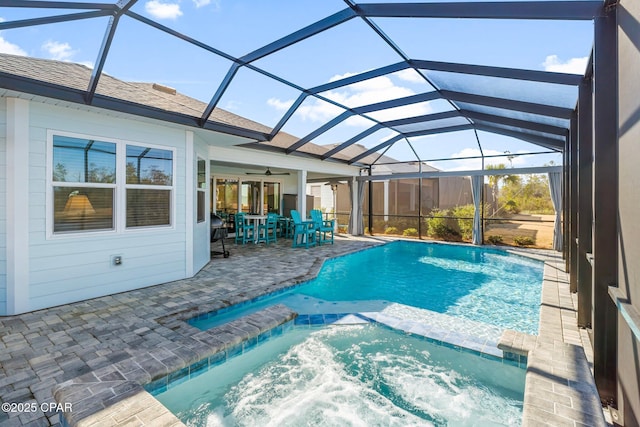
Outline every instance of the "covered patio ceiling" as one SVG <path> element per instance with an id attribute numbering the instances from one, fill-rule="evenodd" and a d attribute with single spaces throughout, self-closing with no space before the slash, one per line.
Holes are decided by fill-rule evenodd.
<path id="1" fill-rule="evenodd" d="M 8 20 L 4 10 L 0 27 L 4 36 L 19 29 L 81 21 L 100 26 L 102 35 L 86 88 L 82 90 L 0 71 L 0 86 L 6 89 L 107 108 L 231 134 L 252 140 L 242 146 L 364 166 L 376 164 L 394 144 L 406 144 L 415 154 L 414 160 L 426 160 L 415 147 L 416 140 L 427 135 L 466 131 L 473 132 L 481 154 L 484 150 L 477 131 L 507 136 L 543 147 L 551 152 L 563 152 L 578 96 L 578 87 L 586 75 L 499 66 L 442 61 L 407 54 L 402 41 L 391 37 L 385 29 L 388 19 L 428 24 L 429 20 L 509 20 L 526 22 L 573 21 L 591 21 L 603 13 L 604 3 L 600 1 L 549 1 L 362 3 L 346 0 L 336 11 L 273 41 L 241 55 L 225 51 L 225 40 L 208 41 L 199 30 L 181 31 L 163 24 L 148 14 L 138 0 L 121 0 L 115 3 L 104 2 L 0 0 L 0 6 L 16 13 Z M 225 66 L 210 73 L 209 85 L 216 88 L 212 95 L 203 100 L 201 115 L 173 114 L 111 98 L 99 90 L 110 55 L 116 55 L 113 43 L 122 27 L 134 21 L 153 31 L 152 36 L 168 36 L 222 62 Z M 331 31 L 357 22 L 367 37 L 375 37 L 387 53 L 381 60 L 395 57 L 395 61 L 378 66 L 365 65 L 366 71 L 351 74 L 340 68 L 328 69 L 326 75 L 339 76 L 318 85 L 304 85 L 284 72 L 273 72 L 269 61 L 282 61 L 280 54 Z M 241 83 L 247 72 L 264 79 L 293 95 L 290 102 L 281 102 L 279 118 L 264 131 L 227 126 L 216 122 L 214 113 L 235 84 Z M 408 72 L 422 89 L 403 96 L 393 95 L 370 101 L 343 99 L 335 94 L 336 90 L 372 82 L 380 78 Z M 282 137 L 288 124 L 309 102 L 320 103 L 332 112 L 304 135 Z M 356 119 L 361 127 L 353 136 L 330 139 L 326 145 L 317 142 L 333 130 Z M 356 52 L 367 48 L 344 40 L 344 48 Z M 425 105 L 426 114 L 415 115 L 414 105 Z M 297 61 L 294 53 L 286 60 Z M 585 74 L 590 74 L 590 59 Z M 244 118 L 243 110 L 235 112 Z"/>

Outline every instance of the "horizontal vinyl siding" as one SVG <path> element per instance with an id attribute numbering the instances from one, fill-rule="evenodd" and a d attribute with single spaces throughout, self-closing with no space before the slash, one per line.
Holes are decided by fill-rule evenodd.
<path id="1" fill-rule="evenodd" d="M 41 104 L 31 104 L 30 131 L 30 217 L 29 226 L 30 260 L 29 273 L 31 310 L 38 309 L 154 285 L 180 279 L 185 277 L 185 152 L 184 147 L 185 131 L 178 129 Z M 173 213 L 173 227 L 127 230 L 121 233 L 93 233 L 55 236 L 47 240 L 46 213 L 52 207 L 48 206 L 46 185 L 47 161 L 47 133 L 48 129 L 86 135 L 107 141 L 115 139 L 176 149 L 175 156 L 175 209 Z M 115 254 L 122 257 L 122 265 L 114 266 L 111 259 Z"/>
<path id="2" fill-rule="evenodd" d="M 0 98 L 0 316 L 6 315 L 6 302 L 7 298 L 6 291 L 7 286 L 6 281 L 6 129 L 6 98 Z"/>

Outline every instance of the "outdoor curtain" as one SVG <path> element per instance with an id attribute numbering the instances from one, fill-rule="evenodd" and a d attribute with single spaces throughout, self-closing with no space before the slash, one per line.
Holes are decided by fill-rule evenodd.
<path id="1" fill-rule="evenodd" d="M 474 245 L 482 245 L 482 233 L 481 210 L 482 188 L 484 181 L 484 176 L 480 175 L 471 177 L 471 182 L 472 196 L 474 203 L 475 208 L 473 222 L 472 241 Z"/>
<path id="2" fill-rule="evenodd" d="M 364 182 L 360 181 L 362 182 L 358 182 L 357 191 L 358 189 L 357 197 L 357 201 L 356 205 L 352 205 L 351 210 L 351 215 L 348 228 L 348 233 L 352 235 L 360 235 L 364 234 L 364 227 L 362 215 L 363 209 L 362 209 L 364 198 Z M 350 198 L 353 202 L 354 196 L 354 188 L 353 190 L 354 180 L 348 181 Z"/>
<path id="3" fill-rule="evenodd" d="M 553 249 L 557 251 L 561 251 L 563 246 L 562 221 L 561 215 L 562 211 L 562 172 L 548 172 L 549 180 L 549 185 L 551 197 L 555 212 L 554 232 Z"/>

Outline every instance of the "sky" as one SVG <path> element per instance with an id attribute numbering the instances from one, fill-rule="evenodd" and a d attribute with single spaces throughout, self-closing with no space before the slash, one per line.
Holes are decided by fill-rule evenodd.
<path id="1" fill-rule="evenodd" d="M 593 22 L 535 21 L 415 19 L 375 18 L 374 22 L 412 59 L 430 60 L 583 74 L 593 42 Z M 345 8 L 346 2 L 334 0 L 139 0 L 131 10 L 231 55 L 239 57 L 288 34 Z M 122 80 L 160 83 L 208 103 L 231 65 L 229 61 L 125 16 L 120 21 L 103 71 Z M 308 88 L 401 61 L 400 57 L 360 19 L 356 18 L 254 62 L 255 66 L 284 78 L 301 87 Z M 81 63 L 91 68 L 95 62 L 108 21 L 106 17 L 87 20 L 36 26 L 0 31 L 0 52 Z M 298 90 L 242 67 L 217 106 L 269 126 L 274 126 L 299 94 Z M 398 72 L 321 94 L 350 108 L 434 90 L 414 69 Z M 508 96 L 521 91 L 524 100 L 574 108 L 577 97 L 576 89 L 553 91 L 543 85 L 521 82 L 516 86 L 494 79 L 430 72 L 425 75 L 437 84 L 458 90 L 471 89 L 488 96 Z M 403 141 L 394 145 L 386 154 L 399 160 L 415 160 L 414 150 L 423 160 L 480 155 L 474 131 L 462 131 L 433 136 L 411 138 L 411 148 Z M 282 129 L 300 138 L 343 112 L 333 104 L 309 97 Z M 546 151 L 541 147 L 506 137 L 478 131 L 484 155 Z M 372 119 L 383 121 L 451 110 L 446 101 L 437 100 L 369 114 Z M 375 122 L 354 116 L 317 138 L 315 144 L 328 144 L 345 141 L 372 126 Z M 78 11 L 53 10 L 0 7 L 0 21 L 9 21 Z M 557 154 L 485 160 L 485 164 L 503 163 L 515 167 L 562 162 Z M 448 170 L 478 169 L 480 160 L 457 160 L 431 163 L 438 168 Z M 395 135 L 389 130 L 381 130 L 359 142 L 369 148 Z M 460 124 L 454 118 L 449 125 Z"/>

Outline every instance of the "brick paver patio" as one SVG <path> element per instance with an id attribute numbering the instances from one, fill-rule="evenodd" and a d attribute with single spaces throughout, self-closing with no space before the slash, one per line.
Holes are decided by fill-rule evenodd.
<path id="1" fill-rule="evenodd" d="M 168 315 L 183 312 L 195 314 L 235 303 L 315 277 L 324 259 L 366 248 L 381 243 L 375 239 L 337 238 L 334 244 L 307 249 L 292 249 L 290 240 L 281 240 L 275 245 L 228 245 L 232 255 L 228 258 L 216 257 L 193 278 L 20 315 L 0 318 L 0 403 L 13 403 L 34 404 L 39 409 L 34 412 L 8 413 L 0 411 L 0 427 L 24 425 L 35 426 L 58 425 L 60 415 L 55 412 L 41 412 L 41 405 L 55 403 L 52 391 L 55 385 L 125 360 L 144 349 L 152 354 L 159 349 L 170 348 L 183 336 L 160 320 Z"/>
<path id="2" fill-rule="evenodd" d="M 82 420 L 82 425 L 105 426 L 116 424 L 159 425 L 180 425 L 179 421 L 139 386 L 157 378 L 158 373 L 166 375 L 209 356 L 218 348 L 233 344 L 266 325 L 276 325 L 292 316 L 285 307 L 266 310 L 236 327 L 224 326 L 215 331 L 199 332 L 182 321 L 191 317 L 314 278 L 325 259 L 364 249 L 386 241 L 373 238 L 337 238 L 335 244 L 307 249 L 292 249 L 288 240 L 282 240 L 275 245 L 229 245 L 231 258 L 216 257 L 193 278 L 11 317 L 0 318 L 0 403 L 20 403 L 36 411 L 0 412 L 0 427 L 19 425 L 47 426 L 59 424 L 61 418 L 56 408 L 42 407 L 56 403 L 53 392 L 61 383 L 65 386 L 55 394 L 60 402 L 82 402 L 73 407 L 73 421 Z M 567 279 L 557 255 L 546 251 L 529 251 L 541 254 L 546 261 L 539 344 L 571 346 L 581 350 L 562 362 L 564 369 L 573 372 L 571 366 L 587 367 L 580 341 L 587 335 L 579 332 L 575 323 L 574 301 L 568 291 Z M 549 383 L 528 380 L 525 401 L 525 423 L 529 425 L 555 425 L 554 421 L 573 426 L 583 425 L 586 416 L 598 410 L 597 395 L 581 399 L 579 394 L 564 389 L 561 404 L 555 403 L 545 390 Z M 571 384 L 560 377 L 560 385 Z M 572 398 L 566 404 L 568 392 Z M 584 410 L 577 415 L 575 408 Z M 519 338 L 515 335 L 510 345 Z"/>

